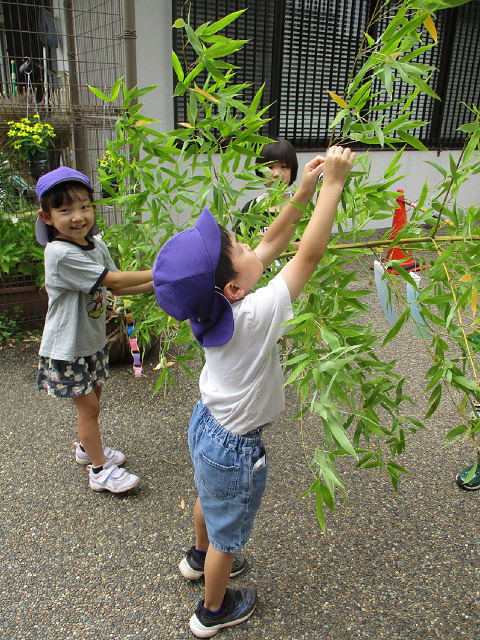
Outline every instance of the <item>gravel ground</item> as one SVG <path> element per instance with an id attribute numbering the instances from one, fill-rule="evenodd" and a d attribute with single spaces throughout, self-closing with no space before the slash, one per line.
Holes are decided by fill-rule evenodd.
<path id="1" fill-rule="evenodd" d="M 164 401 L 161 394 L 151 398 L 156 379 L 154 353 L 147 359 L 142 380 L 135 380 L 127 365 L 113 367 L 102 401 L 103 441 L 126 452 L 126 468 L 139 475 L 142 483 L 129 494 L 117 496 L 90 491 L 85 470 L 74 462 L 72 444 L 76 437 L 75 416 L 71 403 L 51 399 L 34 388 L 37 344 L 21 343 L 0 349 L 0 439 L 0 530 L 2 569 L 0 584 L 0 638 L 5 640 L 42 639 L 163 639 L 192 637 L 187 623 L 202 593 L 203 583 L 187 583 L 176 568 L 193 537 L 192 511 L 196 496 L 187 444 L 188 421 L 198 395 L 196 382 L 184 375 L 178 377 L 179 386 Z M 474 535 L 480 494 L 460 491 L 453 482 L 457 472 L 472 461 L 472 451 L 464 444 L 442 448 L 441 437 L 456 424 L 453 408 L 445 402 L 432 420 L 428 431 L 417 434 L 399 462 L 412 471 L 395 494 L 388 479 L 374 471 L 354 471 L 352 460 L 339 461 L 340 472 L 347 489 L 348 509 L 339 498 L 337 515 L 327 514 L 327 536 L 323 536 L 317 523 L 313 497 L 299 498 L 311 481 L 305 460 L 299 424 L 291 419 L 298 409 L 293 388 L 287 391 L 287 409 L 276 427 L 264 435 L 270 458 L 270 475 L 265 497 L 246 551 L 250 568 L 231 584 L 254 584 L 259 594 L 258 608 L 247 623 L 221 632 L 218 637 L 254 640 L 348 640 L 356 638 L 411 640 L 446 638 L 480 639 L 479 543 Z M 408 391 L 419 405 L 411 413 L 422 419 L 427 406 L 423 378 L 430 363 L 411 327 L 382 356 L 398 358 L 397 370 L 409 379 Z M 376 328 L 388 328 L 378 303 L 371 314 Z"/>

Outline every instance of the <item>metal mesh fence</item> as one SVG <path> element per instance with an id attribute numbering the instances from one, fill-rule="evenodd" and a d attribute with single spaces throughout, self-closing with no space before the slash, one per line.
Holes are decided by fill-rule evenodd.
<path id="1" fill-rule="evenodd" d="M 96 87 L 108 94 L 114 82 L 125 73 L 122 0 L 7 0 L 0 3 L 0 312 L 27 317 L 42 317 L 46 310 L 47 296 L 39 290 L 43 272 L 43 250 L 36 241 L 34 230 L 38 202 L 33 188 L 40 174 L 62 165 L 73 167 L 89 176 L 95 188 L 95 197 L 101 197 L 101 186 L 98 182 L 98 160 L 105 156 L 106 140 L 115 138 L 114 125 L 119 109 L 100 100 L 89 90 L 88 85 Z M 21 153 L 21 148 L 13 148 L 12 123 L 20 123 L 32 127 L 40 122 L 50 124 L 55 132 L 54 146 L 31 158 Z M 121 212 L 103 206 L 96 211 L 110 224 L 121 222 Z"/>
<path id="2" fill-rule="evenodd" d="M 207 21 L 215 21 L 235 10 L 248 9 L 225 34 L 230 37 L 249 40 L 242 52 L 228 58 L 229 62 L 239 65 L 235 81 L 253 83 L 245 94 L 247 101 L 261 85 L 265 83 L 263 106 L 271 104 L 268 135 L 288 138 L 297 149 L 322 150 L 328 146 L 331 134 L 328 127 L 338 110 L 326 91 L 344 95 L 358 50 L 371 20 L 375 16 L 370 32 L 374 38 L 381 33 L 398 8 L 398 2 L 378 3 L 372 0 L 277 0 L 272 7 L 269 2 L 249 4 L 246 0 L 197 0 L 191 3 L 180 0 L 173 0 L 174 16 L 186 18 L 189 11 L 191 24 L 195 28 Z M 474 0 L 465 5 L 438 12 L 435 18 L 439 44 L 414 60 L 435 67 L 429 83 L 442 100 L 420 94 L 411 104 L 412 119 L 428 121 L 428 125 L 415 130 L 415 135 L 429 148 L 439 150 L 443 148 L 457 149 L 463 146 L 465 135 L 457 129 L 465 120 L 466 108 L 462 103 L 479 105 L 480 101 L 480 68 L 478 61 L 480 42 L 480 0 Z M 413 87 L 397 77 L 393 82 L 393 101 L 406 95 Z M 176 98 L 176 121 L 184 121 L 186 117 L 186 98 Z M 397 118 L 400 107 L 392 106 L 385 116 L 391 120 Z M 182 42 L 174 41 L 177 53 L 181 52 Z M 259 4 L 265 9 L 265 16 L 259 15 Z M 379 87 L 378 81 L 372 90 L 372 95 Z M 428 37 L 424 29 L 422 36 L 426 41 Z"/>

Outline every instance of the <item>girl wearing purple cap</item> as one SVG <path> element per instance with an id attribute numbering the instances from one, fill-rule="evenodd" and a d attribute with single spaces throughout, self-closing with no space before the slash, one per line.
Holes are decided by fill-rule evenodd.
<path id="1" fill-rule="evenodd" d="M 115 295 L 131 295 L 153 290 L 152 271 L 133 272 L 118 272 L 106 246 L 96 235 L 98 231 L 93 203 L 93 191 L 90 181 L 85 175 L 64 166 L 41 177 L 36 188 L 40 203 L 36 227 L 36 238 L 45 248 L 45 282 L 49 303 L 39 354 L 37 387 L 58 398 L 71 398 L 76 406 L 79 442 L 76 446 L 76 461 L 88 468 L 90 487 L 96 491 L 124 492 L 135 486 L 140 479 L 119 467 L 125 460 L 125 454 L 102 445 L 98 421 L 102 386 L 108 377 L 108 350 L 106 342 L 106 289 L 110 288 Z"/>
<path id="2" fill-rule="evenodd" d="M 282 324 L 293 317 L 292 304 L 314 272 L 326 249 L 342 190 L 356 157 L 348 148 L 332 147 L 325 158 L 318 156 L 306 165 L 299 189 L 270 226 L 254 251 L 219 226 L 206 208 L 194 227 L 171 238 L 158 254 L 153 271 L 155 293 L 160 306 L 179 321 L 189 318 L 194 335 L 205 350 L 205 364 L 200 377 L 201 400 L 197 403 L 190 422 L 188 438 L 199 496 L 194 509 L 195 544 L 178 566 L 182 575 L 192 581 L 205 575 L 205 595 L 190 620 L 190 628 L 197 637 L 209 638 L 223 628 L 239 624 L 251 615 L 256 605 L 256 590 L 251 587 L 227 589 L 229 578 L 243 572 L 247 562 L 240 552 L 249 538 L 266 484 L 268 457 L 261 438 L 263 429 L 269 428 L 284 409 L 284 383 L 279 360 L 278 341 L 287 330 Z M 295 204 L 306 206 L 313 195 L 322 170 L 324 179 L 314 211 L 304 233 L 297 253 L 266 286 L 253 291 L 263 272 L 288 246 L 302 214 Z"/>

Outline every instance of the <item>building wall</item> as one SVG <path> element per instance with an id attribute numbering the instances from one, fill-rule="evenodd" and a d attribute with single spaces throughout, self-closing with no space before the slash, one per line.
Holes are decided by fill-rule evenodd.
<path id="1" fill-rule="evenodd" d="M 135 4 L 136 21 L 137 71 L 138 87 L 144 87 L 156 84 L 160 85 L 154 92 L 143 97 L 144 107 L 142 111 L 143 115 L 154 118 L 160 121 L 156 126 L 159 131 L 165 132 L 174 128 L 173 104 L 173 70 L 171 61 L 172 43 L 172 11 L 171 0 L 137 0 Z"/>
<path id="2" fill-rule="evenodd" d="M 156 118 L 161 121 L 157 126 L 160 131 L 167 131 L 174 128 L 173 104 L 173 72 L 171 62 L 172 23 L 171 0 L 137 0 L 136 5 L 137 54 L 138 82 L 139 87 L 155 84 L 160 85 L 155 91 L 141 99 L 146 103 L 142 113 L 150 117 Z M 449 170 L 449 152 L 444 150 L 439 156 L 434 152 L 426 153 L 415 151 L 407 151 L 403 157 L 402 173 L 409 174 L 393 188 L 402 188 L 407 198 L 413 201 L 419 197 L 426 178 L 431 188 L 439 182 L 440 174 L 432 167 L 425 163 L 425 159 L 432 161 Z M 458 202 L 467 207 L 473 204 L 480 205 L 480 174 L 472 178 L 460 189 Z M 390 163 L 394 155 L 394 151 L 371 151 L 372 169 L 372 176 L 377 177 Z M 305 163 L 314 156 L 314 152 L 298 153 L 299 161 L 299 182 Z M 455 151 L 451 153 L 456 161 L 461 152 Z M 247 201 L 253 194 L 247 194 L 240 205 Z"/>

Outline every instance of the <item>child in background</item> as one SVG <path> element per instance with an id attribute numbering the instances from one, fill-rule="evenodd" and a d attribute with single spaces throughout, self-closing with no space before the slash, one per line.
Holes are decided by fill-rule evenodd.
<path id="1" fill-rule="evenodd" d="M 280 177 L 282 183 L 286 184 L 290 187 L 296 180 L 298 169 L 298 162 L 295 150 L 290 142 L 282 138 L 274 142 L 265 144 L 262 149 L 261 154 L 256 160 L 257 165 L 267 165 L 270 172 L 270 179 L 268 179 L 266 174 L 257 169 L 256 171 L 257 175 L 266 179 L 266 187 L 270 188 L 274 182 Z M 242 213 L 248 213 L 253 206 L 258 203 L 264 200 L 265 212 L 265 216 L 272 220 L 278 214 L 279 206 L 269 206 L 269 197 L 268 193 L 263 193 L 245 204 L 242 209 Z M 241 221 L 237 219 L 234 224 L 233 230 L 237 234 L 241 233 L 240 225 Z M 248 237 L 255 233 L 255 228 L 249 227 L 247 230 Z M 261 227 L 258 231 L 261 233 L 265 233 L 267 227 Z M 292 193 L 289 189 L 285 194 L 288 198 L 292 196 Z"/>
<path id="2" fill-rule="evenodd" d="M 87 175 L 66 167 L 61 167 L 39 178 L 36 191 L 40 204 L 36 226 L 36 236 L 39 243 L 45 247 L 45 282 L 49 303 L 39 354 L 37 388 L 59 398 L 71 398 L 76 406 L 79 442 L 76 446 L 76 461 L 88 468 L 90 487 L 96 491 L 124 492 L 135 486 L 140 478 L 118 467 L 125 461 L 125 454 L 102 445 L 99 426 L 100 399 L 103 385 L 108 377 L 108 351 L 106 337 L 106 289 L 110 288 L 115 295 L 131 295 L 153 290 L 152 271 L 132 272 L 118 272 L 106 246 L 96 235 L 99 231 L 95 218 L 92 187 Z"/>
<path id="3" fill-rule="evenodd" d="M 188 438 L 199 496 L 194 507 L 195 543 L 179 566 L 181 574 L 192 581 L 205 576 L 205 595 L 190 620 L 191 631 L 199 638 L 210 638 L 221 629 L 239 624 L 248 619 L 255 609 L 257 596 L 254 587 L 227 588 L 229 578 L 245 570 L 246 560 L 240 552 L 249 538 L 266 484 L 268 459 L 261 435 L 279 416 L 285 405 L 282 373 L 279 360 L 278 341 L 287 330 L 282 324 L 293 317 L 292 304 L 314 272 L 326 249 L 343 187 L 357 156 L 348 149 L 332 147 L 325 158 L 318 156 L 306 165 L 299 189 L 270 226 L 254 251 L 246 244 L 241 244 L 204 209 L 195 226 L 167 240 L 154 263 L 154 289 L 159 305 L 171 316 L 179 320 L 189 319 L 194 335 L 205 352 L 205 364 L 200 377 L 201 400 L 197 403 L 190 422 Z M 304 233 L 297 253 L 265 287 L 252 292 L 263 272 L 287 246 L 302 215 L 295 203 L 306 206 L 313 195 L 322 170 L 325 178 L 314 211 Z"/>

